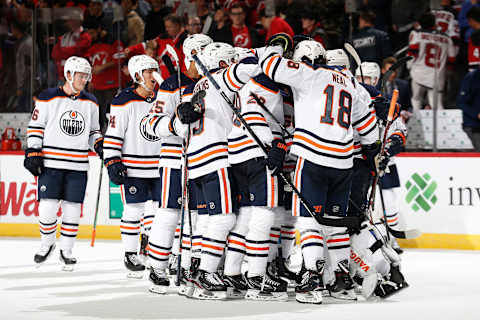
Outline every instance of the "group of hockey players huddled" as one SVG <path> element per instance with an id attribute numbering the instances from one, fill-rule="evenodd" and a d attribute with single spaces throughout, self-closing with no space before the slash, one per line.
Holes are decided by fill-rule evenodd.
<path id="1" fill-rule="evenodd" d="M 371 183 L 380 177 L 386 204 L 395 202 L 391 189 L 397 186 L 396 169 L 391 158 L 401 151 L 405 143 L 406 131 L 395 104 L 393 119 L 387 119 L 391 102 L 374 88 L 381 72 L 376 64 L 364 62 L 362 75 L 352 75 L 347 54 L 341 49 L 326 51 L 320 43 L 305 37 L 291 39 L 287 34 L 275 34 L 265 47 L 254 49 L 235 48 L 227 44 L 214 42 L 206 34 L 189 35 L 183 45 L 185 59 L 186 71 L 160 79 L 157 61 L 146 55 L 132 56 L 127 65 L 135 86 L 123 90 L 112 101 L 108 129 L 103 137 L 100 131 L 96 98 L 83 90 L 91 77 L 91 67 L 84 58 L 70 57 L 64 65 L 66 83 L 63 87 L 48 89 L 38 95 L 28 128 L 28 145 L 24 165 L 38 180 L 39 216 L 41 247 L 33 259 L 39 265 L 54 252 L 58 206 L 62 209 L 60 258 L 68 271 L 77 263 L 72 253 L 86 187 L 89 148 L 103 158 L 111 181 L 121 186 L 124 209 L 120 227 L 129 277 L 141 277 L 149 271 L 150 291 L 164 295 L 174 281 L 179 294 L 198 299 L 220 299 L 241 298 L 266 301 L 288 301 L 287 289 L 293 285 L 297 302 L 319 304 L 325 295 L 342 300 L 357 300 L 357 294 L 385 298 L 408 286 L 400 270 L 400 258 L 388 229 L 396 225 L 397 213 L 384 215 L 385 224 L 372 218 Z M 296 240 L 303 259 L 298 272 L 292 271 L 291 260 Z M 146 205 L 151 199 L 156 209 L 151 227 L 147 229 Z"/>

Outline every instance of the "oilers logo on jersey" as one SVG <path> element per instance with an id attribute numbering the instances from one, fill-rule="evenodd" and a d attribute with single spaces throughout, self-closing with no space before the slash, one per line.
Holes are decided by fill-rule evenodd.
<path id="1" fill-rule="evenodd" d="M 77 111 L 70 110 L 62 114 L 60 118 L 60 127 L 62 132 L 70 136 L 78 136 L 82 134 L 85 128 L 85 123 L 83 115 Z"/>
<path id="2" fill-rule="evenodd" d="M 141 120 L 139 125 L 139 129 L 141 134 L 143 138 L 150 142 L 155 142 L 160 140 L 160 137 L 155 136 L 147 133 L 146 127 L 149 119 L 147 114 Z"/>

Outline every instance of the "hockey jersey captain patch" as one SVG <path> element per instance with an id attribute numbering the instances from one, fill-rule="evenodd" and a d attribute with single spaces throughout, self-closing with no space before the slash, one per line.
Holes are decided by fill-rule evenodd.
<path id="1" fill-rule="evenodd" d="M 63 133 L 72 136 L 78 136 L 82 134 L 85 128 L 85 123 L 83 115 L 77 111 L 70 110 L 62 114 L 60 118 L 60 127 Z"/>

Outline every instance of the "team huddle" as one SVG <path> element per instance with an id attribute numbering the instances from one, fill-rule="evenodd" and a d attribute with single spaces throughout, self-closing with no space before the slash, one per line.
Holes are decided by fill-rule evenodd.
<path id="1" fill-rule="evenodd" d="M 206 34 L 189 35 L 183 45 L 185 60 L 175 64 L 185 63 L 187 70 L 161 80 L 157 61 L 146 55 L 133 56 L 127 64 L 134 86 L 122 90 L 112 101 L 109 124 L 104 136 L 100 133 L 96 97 L 82 90 L 91 78 L 91 67 L 84 58 L 70 57 L 64 67 L 66 83 L 62 88 L 47 89 L 39 95 L 27 131 L 28 146 L 24 165 L 38 180 L 39 216 L 41 246 L 34 259 L 37 264 L 43 263 L 54 252 L 58 205 L 63 208 L 59 256 L 66 270 L 72 270 L 77 261 L 72 255 L 87 179 L 89 149 L 94 149 L 103 160 L 111 181 L 121 186 L 124 209 L 120 227 L 125 253 L 124 263 L 129 277 L 140 278 L 148 270 L 152 293 L 165 294 L 174 281 L 180 295 L 207 300 L 240 298 L 267 301 L 288 301 L 287 288 L 294 287 L 297 302 L 319 304 L 325 295 L 341 300 L 357 300 L 357 294 L 386 298 L 408 286 L 400 270 L 400 258 L 396 243 L 388 230 L 398 228 L 399 220 L 393 188 L 400 186 L 393 158 L 405 146 L 406 130 L 394 98 L 384 97 L 374 87 L 380 76 L 379 66 L 370 62 L 361 63 L 354 76 L 350 71 L 349 58 L 343 49 L 326 51 L 320 43 L 305 37 L 292 39 L 286 34 L 273 35 L 266 47 L 254 49 L 235 48 L 225 43 L 213 42 Z M 385 213 L 380 222 L 372 217 L 376 181 L 380 184 Z M 301 270 L 295 273 L 288 268 L 298 233 L 303 262 Z M 156 209 L 154 216 L 146 216 L 146 203 L 152 200 Z"/>

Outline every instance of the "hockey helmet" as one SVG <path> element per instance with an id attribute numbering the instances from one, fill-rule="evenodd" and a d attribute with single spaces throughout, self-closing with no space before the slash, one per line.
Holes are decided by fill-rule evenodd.
<path id="1" fill-rule="evenodd" d="M 210 45 L 213 41 L 209 36 L 202 34 L 193 34 L 191 35 L 190 35 L 184 40 L 183 45 L 183 52 L 185 56 L 185 63 L 187 67 L 193 59 L 192 56 L 194 50 L 198 55 L 209 43 Z"/>
<path id="2" fill-rule="evenodd" d="M 334 49 L 332 50 L 327 50 L 326 55 L 327 65 L 332 66 L 341 66 L 347 68 L 345 69 L 350 69 L 350 63 L 349 59 L 347 55 L 343 49 Z"/>
<path id="3" fill-rule="evenodd" d="M 206 46 L 199 56 L 201 60 L 205 66 L 208 71 L 218 68 L 222 68 L 236 62 L 235 60 L 236 56 L 235 49 L 230 45 L 226 43 L 219 42 L 215 42 Z M 200 67 L 196 68 L 202 73 Z M 221 65 L 222 61 L 225 65 Z"/>
<path id="4" fill-rule="evenodd" d="M 135 83 L 137 83 L 147 90 L 150 91 L 145 85 L 145 81 L 143 75 L 143 70 L 154 69 L 158 72 L 159 70 L 158 62 L 154 59 L 147 55 L 136 55 L 131 58 L 128 62 L 128 70 L 131 77 Z M 137 77 L 137 73 L 138 75 L 138 80 Z"/>
<path id="5" fill-rule="evenodd" d="M 362 62 L 361 65 L 362 70 L 365 83 L 374 86 L 377 84 L 380 77 L 381 72 L 380 68 L 378 64 L 374 62 Z M 355 74 L 356 77 L 358 81 L 361 81 L 361 76 L 360 67 L 357 67 Z"/>
<path id="6" fill-rule="evenodd" d="M 74 93 L 77 93 L 73 86 L 73 79 L 76 72 L 86 73 L 88 76 L 87 81 L 90 81 L 92 76 L 91 73 L 91 67 L 89 62 L 84 58 L 76 56 L 70 56 L 66 61 L 64 67 L 64 75 L 65 79 L 70 86 Z M 69 72 L 71 76 L 71 80 L 67 76 Z"/>
<path id="7" fill-rule="evenodd" d="M 326 55 L 326 51 L 323 46 L 319 42 L 312 40 L 304 40 L 299 43 L 296 47 L 293 54 L 293 60 L 298 62 L 307 61 L 313 64 L 321 64 L 325 63 Z"/>
<path id="8" fill-rule="evenodd" d="M 255 57 L 255 54 L 253 50 L 251 49 L 239 47 L 235 47 L 234 49 L 236 54 L 236 60 L 239 61 L 243 60 L 244 58 L 251 57 Z"/>

